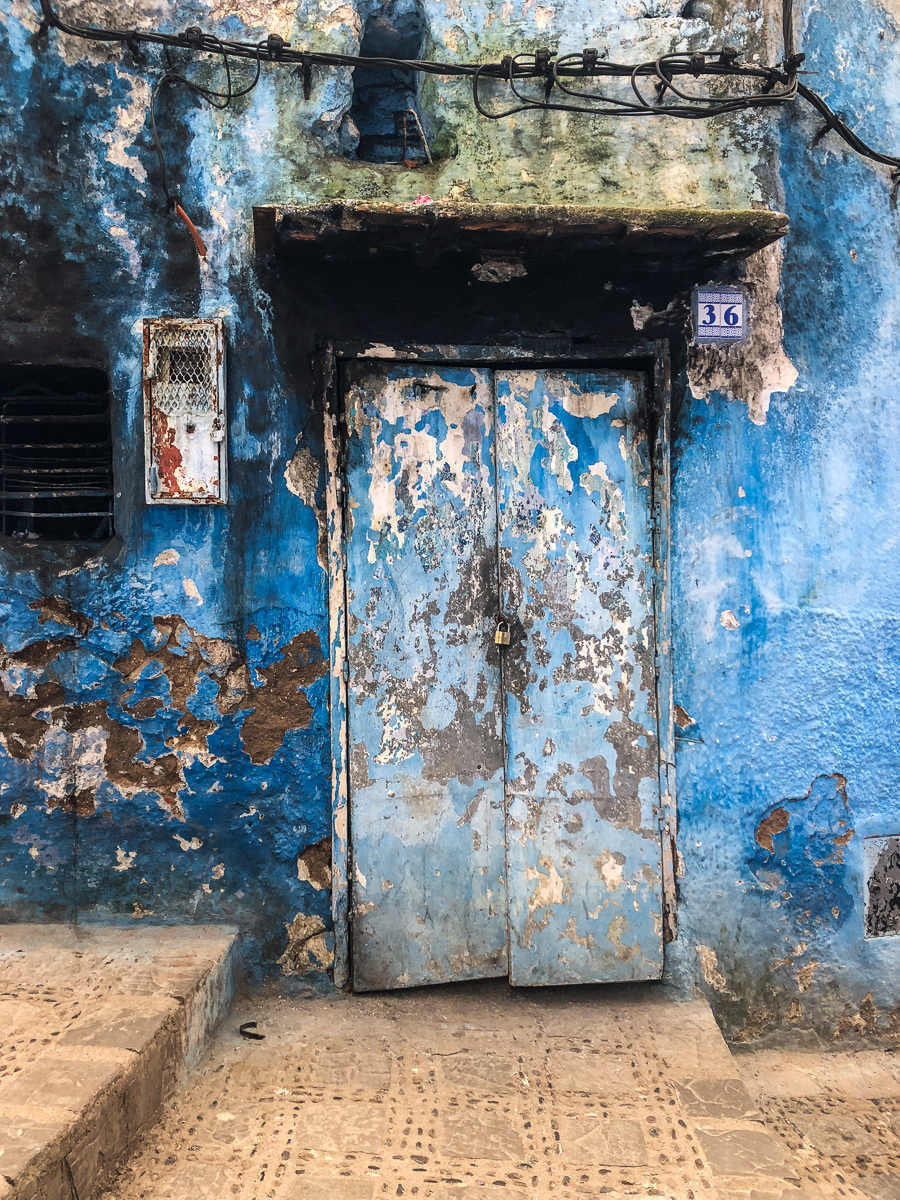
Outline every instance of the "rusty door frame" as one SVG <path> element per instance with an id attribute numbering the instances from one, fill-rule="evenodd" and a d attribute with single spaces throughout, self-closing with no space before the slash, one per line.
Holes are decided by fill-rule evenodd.
<path id="1" fill-rule="evenodd" d="M 323 413 L 326 466 L 325 492 L 329 571 L 328 596 L 332 786 L 332 909 L 334 928 L 334 983 L 341 988 L 351 988 L 349 881 L 353 867 L 350 848 L 349 811 L 348 685 L 345 511 L 347 492 L 345 473 L 346 431 L 339 370 L 343 362 L 363 359 L 428 366 L 528 366 L 533 368 L 594 367 L 644 368 L 652 382 L 654 401 L 648 434 L 653 442 L 652 506 L 655 562 L 654 615 L 659 765 L 659 823 L 662 876 L 664 946 L 676 936 L 675 845 L 676 817 L 670 599 L 670 484 L 671 374 L 669 342 L 664 340 L 586 346 L 555 340 L 530 344 L 529 348 L 499 345 L 492 346 L 323 342 L 317 357 L 318 391 Z"/>

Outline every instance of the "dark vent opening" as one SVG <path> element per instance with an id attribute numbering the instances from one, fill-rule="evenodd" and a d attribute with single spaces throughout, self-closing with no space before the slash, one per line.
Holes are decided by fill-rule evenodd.
<path id="1" fill-rule="evenodd" d="M 900 837 L 867 838 L 866 853 L 867 898 L 866 909 L 866 937 L 876 937 L 900 934 Z"/>
<path id="2" fill-rule="evenodd" d="M 420 118 L 417 74 L 388 66 L 356 66 L 353 73 L 354 94 L 349 116 L 359 135 L 356 156 L 359 160 L 378 163 L 426 162 L 427 156 L 416 118 Z M 421 57 L 425 34 L 424 20 L 418 4 L 409 0 L 395 0 L 365 22 L 359 52 L 361 57 L 414 59 Z"/>
<path id="3" fill-rule="evenodd" d="M 88 542 L 105 541 L 113 535 L 113 488 L 109 382 L 105 373 L 96 369 L 52 366 L 0 366 L 0 533 L 24 543 L 43 540 Z"/>

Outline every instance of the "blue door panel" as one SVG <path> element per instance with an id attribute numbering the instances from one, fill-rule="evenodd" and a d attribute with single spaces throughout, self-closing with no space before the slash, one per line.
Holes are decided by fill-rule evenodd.
<path id="1" fill-rule="evenodd" d="M 349 368 L 346 390 L 348 422 L 348 622 L 352 944 L 353 982 L 359 991 L 507 974 L 507 957 L 502 734 L 498 653 L 493 641 L 496 609 L 496 514 L 492 455 L 493 407 L 490 375 L 483 370 L 369 366 Z"/>
<path id="2" fill-rule="evenodd" d="M 642 418 L 642 375 L 624 373 L 520 370 L 496 374 L 501 603 L 511 625 L 511 644 L 503 653 L 503 677 L 507 700 L 507 847 L 510 914 L 510 978 L 514 984 L 553 984 L 657 978 L 662 968 L 660 848 L 656 811 L 659 796 L 652 607 L 653 546 L 650 465 Z"/>

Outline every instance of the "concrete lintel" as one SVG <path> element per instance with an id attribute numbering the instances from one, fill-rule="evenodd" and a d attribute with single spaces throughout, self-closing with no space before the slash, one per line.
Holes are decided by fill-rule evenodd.
<path id="1" fill-rule="evenodd" d="M 789 228 L 786 214 L 761 209 L 645 208 L 566 204 L 562 205 L 488 204 L 448 201 L 402 204 L 338 200 L 307 206 L 264 206 L 253 209 L 257 256 L 262 257 L 289 256 L 305 250 L 316 250 L 340 257 L 376 250 L 539 252 L 553 250 L 622 252 L 661 260 L 695 258 L 708 262 L 742 258 L 783 237 Z"/>

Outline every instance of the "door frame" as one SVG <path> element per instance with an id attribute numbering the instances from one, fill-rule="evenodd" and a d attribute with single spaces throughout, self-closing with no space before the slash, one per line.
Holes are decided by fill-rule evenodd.
<path id="1" fill-rule="evenodd" d="M 334 983 L 344 990 L 352 987 L 349 896 L 353 868 L 349 822 L 349 802 L 347 568 L 345 543 L 347 490 L 345 454 L 347 433 L 340 377 L 342 362 L 369 359 L 426 366 L 530 367 L 535 369 L 592 368 L 645 369 L 652 383 L 653 402 L 647 435 L 652 438 L 652 515 L 655 573 L 653 601 L 659 761 L 659 825 L 663 910 L 663 947 L 675 939 L 677 932 L 675 853 L 676 811 L 672 650 L 670 597 L 671 365 L 669 340 L 584 345 L 557 339 L 531 342 L 527 347 L 502 345 L 393 344 L 324 341 L 318 350 L 316 368 L 318 397 L 323 415 L 326 469 L 325 488 L 328 572 L 328 618 L 332 825 L 332 910 L 334 930 Z"/>

